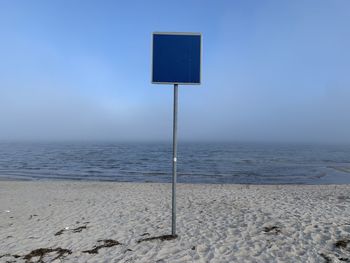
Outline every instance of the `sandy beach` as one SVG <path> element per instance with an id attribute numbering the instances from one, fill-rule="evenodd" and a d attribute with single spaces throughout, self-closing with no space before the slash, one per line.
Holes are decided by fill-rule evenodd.
<path id="1" fill-rule="evenodd" d="M 61 182 L 43 181 L 38 182 L 0 181 L 0 262 L 172 262 L 350 262 L 350 185 L 272 185 L 268 186 L 256 185 L 204 185 L 178 184 L 178 238 L 174 240 L 168 239 L 166 235 L 170 234 L 171 212 L 171 184 L 82 182 L 60 181 Z"/>

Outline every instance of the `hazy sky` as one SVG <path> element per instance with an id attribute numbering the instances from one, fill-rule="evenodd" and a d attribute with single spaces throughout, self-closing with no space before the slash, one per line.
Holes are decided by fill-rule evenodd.
<path id="1" fill-rule="evenodd" d="M 203 32 L 203 55 L 202 86 L 179 86 L 179 140 L 275 141 L 330 142 L 350 142 L 350 0 L 310 1 L 298 0 L 282 1 L 242 1 L 77 1 L 29 1 L 1 0 L 0 8 L 0 140 L 128 140 L 171 140 L 172 128 L 172 85 L 151 85 L 151 32 L 158 31 Z"/>

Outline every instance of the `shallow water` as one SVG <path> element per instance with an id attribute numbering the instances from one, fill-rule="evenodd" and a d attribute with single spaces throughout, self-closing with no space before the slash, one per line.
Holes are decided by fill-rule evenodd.
<path id="1" fill-rule="evenodd" d="M 243 183 L 266 184 L 309 184 L 350 183 L 350 146 L 326 146 L 304 145 L 216 143 L 180 143 L 178 147 L 178 181 L 188 183 Z M 172 169 L 172 145 L 164 143 L 34 143 L 0 143 L 0 177 L 6 178 L 34 180 L 43 179 L 61 179 L 146 182 L 170 182 Z"/>

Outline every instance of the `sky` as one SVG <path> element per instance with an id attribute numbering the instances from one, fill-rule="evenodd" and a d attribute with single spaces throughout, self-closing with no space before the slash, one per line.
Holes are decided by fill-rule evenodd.
<path id="1" fill-rule="evenodd" d="M 350 0 L 273 1 L 254 0 L 230 1 L 194 1 L 188 0 L 166 1 L 96 1 L 70 1 L 66 0 L 36 1 L 1 0 L 0 8 L 0 140 L 8 141 L 27 140 L 171 141 L 173 86 L 151 84 L 151 36 L 154 31 L 179 32 L 201 32 L 203 37 L 202 64 L 202 84 L 198 86 L 179 86 L 179 141 L 242 141 L 350 143 Z"/>

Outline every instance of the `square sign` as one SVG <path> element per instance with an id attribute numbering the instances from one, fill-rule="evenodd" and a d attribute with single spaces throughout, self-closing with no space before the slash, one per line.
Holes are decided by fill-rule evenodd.
<path id="1" fill-rule="evenodd" d="M 153 33 L 152 58 L 152 83 L 157 84 L 200 84 L 201 80 L 201 33 Z"/>

